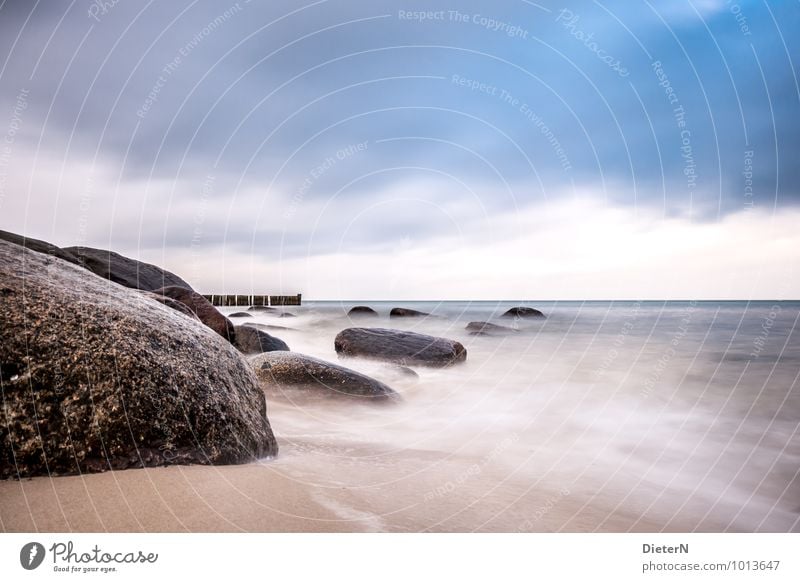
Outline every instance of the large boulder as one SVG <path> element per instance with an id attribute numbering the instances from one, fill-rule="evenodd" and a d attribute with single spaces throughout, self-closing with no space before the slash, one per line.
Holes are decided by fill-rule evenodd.
<path id="1" fill-rule="evenodd" d="M 176 275 L 157 266 L 125 257 L 111 251 L 78 246 L 61 248 L 43 241 L 0 230 L 0 240 L 4 240 L 31 250 L 57 257 L 82 267 L 103 278 L 127 287 L 148 291 L 152 291 L 167 286 L 177 286 L 191 288 L 188 283 Z"/>
<path id="2" fill-rule="evenodd" d="M 378 315 L 377 311 L 367 306 L 355 306 L 349 310 L 347 314 L 350 317 L 358 316 L 360 317 L 364 316 L 373 317 L 379 316 Z"/>
<path id="3" fill-rule="evenodd" d="M 158 302 L 195 320 L 200 321 L 193 311 L 186 305 L 174 299 L 148 291 L 142 291 L 141 293 L 150 298 Z"/>
<path id="4" fill-rule="evenodd" d="M 502 317 L 529 318 L 527 317 L 540 318 L 544 318 L 545 316 L 542 312 L 536 309 L 528 307 L 513 307 L 505 312 Z"/>
<path id="5" fill-rule="evenodd" d="M 200 321 L 231 343 L 235 343 L 235 333 L 233 323 L 214 307 L 206 298 L 192 290 L 176 286 L 166 287 L 155 290 L 154 293 L 177 301 L 188 307 L 191 312 L 195 314 Z"/>
<path id="6" fill-rule="evenodd" d="M 258 354 L 266 352 L 279 351 L 291 351 L 285 342 L 253 326 L 246 326 L 244 325 L 235 327 L 235 346 L 242 352 L 246 354 Z"/>
<path id="7" fill-rule="evenodd" d="M 404 308 L 399 308 L 395 307 L 390 312 L 390 317 L 426 317 L 431 315 L 431 314 L 412 309 Z"/>
<path id="8" fill-rule="evenodd" d="M 29 238 L 22 235 L 0 230 L 0 239 L 28 249 L 30 250 L 60 258 L 69 262 L 77 263 L 79 259 L 71 253 L 60 248 L 50 243 L 36 239 Z"/>
<path id="9" fill-rule="evenodd" d="M 65 247 L 65 251 L 76 257 L 79 264 L 99 276 L 124 286 L 136 289 L 152 291 L 169 286 L 176 286 L 191 289 L 190 285 L 181 278 L 172 273 L 154 265 L 132 259 L 111 251 L 86 247 Z"/>
<path id="10" fill-rule="evenodd" d="M 353 370 L 306 355 L 290 352 L 276 352 L 264 353 L 252 359 L 251 363 L 258 377 L 269 390 L 279 393 L 292 389 L 312 389 L 326 395 L 354 396 L 382 400 L 399 398 L 397 393 L 385 384 Z"/>
<path id="11" fill-rule="evenodd" d="M 357 356 L 387 361 L 404 365 L 420 365 L 440 367 L 448 366 L 465 360 L 467 352 L 463 345 L 456 341 L 412 332 L 391 329 L 375 328 L 348 328 L 339 333 L 335 338 L 334 345 L 336 352 L 342 356 Z"/>
<path id="12" fill-rule="evenodd" d="M 173 464 L 218 464 L 241 463 L 277 453 L 277 445 L 266 415 L 266 404 L 262 389 L 246 361 L 233 347 L 201 323 L 164 306 L 139 292 L 109 283 L 78 266 L 0 240 L 0 372 L 2 376 L 3 405 L 0 409 L 0 478 L 68 474 Z"/>

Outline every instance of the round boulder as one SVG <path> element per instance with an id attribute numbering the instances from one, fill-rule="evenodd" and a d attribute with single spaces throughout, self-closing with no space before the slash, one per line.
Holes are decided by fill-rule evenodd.
<path id="1" fill-rule="evenodd" d="M 0 241 L 0 315 L 0 356 L 4 402 L 0 412 L 0 478 L 25 478 L 40 475 L 59 475 L 174 464 L 220 464 L 243 463 L 277 453 L 277 444 L 267 420 L 264 393 L 246 361 L 231 345 L 203 325 L 137 291 L 114 284 L 65 261 Z"/>
<path id="2" fill-rule="evenodd" d="M 277 392 L 282 392 L 287 389 L 312 389 L 326 395 L 339 396 L 354 396 L 382 400 L 399 398 L 397 393 L 385 384 L 353 370 L 306 355 L 290 352 L 269 352 L 251 359 L 251 363 L 258 377 L 267 388 Z"/>
<path id="3" fill-rule="evenodd" d="M 366 316 L 370 317 L 374 317 L 378 316 L 377 311 L 367 306 L 355 306 L 348 311 L 347 315 L 350 317 L 359 316 L 357 317 L 362 317 Z"/>
<path id="4" fill-rule="evenodd" d="M 438 367 L 448 366 L 465 360 L 467 352 L 463 345 L 456 341 L 412 332 L 391 329 L 375 328 L 348 328 L 339 333 L 335 338 L 334 345 L 336 352 L 341 356 L 355 356 L 381 360 L 406 365 L 420 365 Z"/>
<path id="5" fill-rule="evenodd" d="M 244 325 L 235 327 L 235 346 L 242 352 L 246 354 L 257 354 L 274 351 L 291 351 L 285 342 L 253 326 Z"/>
<path id="6" fill-rule="evenodd" d="M 536 309 L 528 307 L 513 307 L 504 313 L 502 317 L 508 317 L 525 318 L 529 317 L 536 318 L 544 318 L 545 316 L 542 312 Z"/>

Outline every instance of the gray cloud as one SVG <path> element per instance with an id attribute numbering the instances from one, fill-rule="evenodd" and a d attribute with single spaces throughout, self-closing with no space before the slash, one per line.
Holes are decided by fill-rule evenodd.
<path id="1" fill-rule="evenodd" d="M 38 229 L 61 223 L 65 230 L 35 234 L 75 237 L 81 187 L 72 169 L 94 165 L 104 179 L 94 184 L 92 219 L 94 241 L 184 247 L 195 237 L 197 207 L 206 208 L 204 243 L 270 248 L 283 241 L 289 254 L 321 253 L 342 243 L 348 250 L 440 235 L 450 227 L 438 212 L 378 212 L 343 239 L 353 213 L 381 202 L 383 196 L 420 198 L 435 209 L 451 196 L 463 202 L 460 225 L 506 210 L 543 204 L 589 189 L 617 205 L 660 207 L 668 215 L 692 213 L 698 219 L 742 210 L 749 201 L 762 208 L 794 206 L 800 194 L 800 170 L 794 162 L 800 149 L 800 101 L 794 64 L 800 56 L 793 32 L 800 24 L 796 7 L 740 2 L 752 34 L 745 35 L 723 1 L 697 15 L 689 3 L 659 15 L 645 4 L 567 2 L 571 17 L 559 16 L 562 4 L 545 3 L 545 10 L 519 1 L 457 3 L 462 19 L 451 15 L 452 5 L 442 2 L 314 2 L 304 8 L 293 2 L 247 2 L 95 3 L 84 0 L 67 5 L 6 0 L 0 8 L 0 49 L 6 60 L 0 79 L 0 130 L 10 118 L 21 89 L 27 91 L 26 107 L 8 159 L 47 160 L 66 169 L 62 183 L 49 181 L 49 190 L 24 191 L 44 217 L 23 220 Z M 331 199 L 337 209 L 312 236 L 306 223 Z M 5 169 L 14 184 L 27 184 L 20 167 L 36 174 L 42 167 L 19 165 Z M 400 11 L 442 11 L 423 22 L 400 15 Z M 167 215 L 159 196 L 143 196 L 153 182 L 173 206 Z M 215 176 L 214 194 L 203 200 L 202 184 L 208 174 Z M 113 212 L 120 192 L 134 201 L 128 210 Z M 5 212 L 2 227 L 14 229 L 24 217 Z M 745 171 L 752 171 L 753 197 L 745 196 Z M 662 80 L 667 79 L 678 99 L 671 104 Z M 622 76 L 603 59 L 620 62 L 628 74 Z M 362 151 L 338 157 L 354 144 L 368 144 Z M 659 79 L 652 62 L 660 60 L 665 77 Z M 53 190 L 62 191 L 61 203 L 52 206 Z M 6 192 L 5 210 L 24 208 L 10 203 Z"/>

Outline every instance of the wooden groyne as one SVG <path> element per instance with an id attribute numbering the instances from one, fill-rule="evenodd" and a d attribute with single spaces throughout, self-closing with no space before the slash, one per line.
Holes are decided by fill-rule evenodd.
<path id="1" fill-rule="evenodd" d="M 232 306 L 297 306 L 301 305 L 302 294 L 292 295 L 229 295 L 205 294 L 204 297 L 215 306 L 229 307 Z"/>

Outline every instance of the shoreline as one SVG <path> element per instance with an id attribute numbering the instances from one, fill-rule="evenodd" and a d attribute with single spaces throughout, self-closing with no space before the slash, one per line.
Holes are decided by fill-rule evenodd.
<path id="1" fill-rule="evenodd" d="M 352 488 L 308 482 L 331 468 L 322 463 L 307 464 L 290 452 L 287 458 L 233 466 L 180 466 L 125 470 L 79 476 L 45 477 L 0 483 L 0 522 L 5 532 L 417 532 L 557 532 L 568 522 L 576 524 L 563 531 L 588 532 L 605 523 L 601 531 L 621 532 L 630 531 L 659 532 L 663 530 L 655 521 L 637 521 L 639 517 L 620 511 L 610 513 L 598 504 L 580 515 L 575 514 L 585 500 L 561 496 L 558 492 L 541 488 L 512 503 L 522 488 L 510 487 L 502 494 L 469 503 L 460 497 L 443 495 L 424 501 L 416 488 L 392 487 L 391 498 L 377 487 Z M 451 462 L 440 469 L 439 475 L 425 478 L 431 488 L 438 478 L 446 478 Z M 673 524 L 668 531 L 682 531 L 679 524 Z"/>
<path id="2" fill-rule="evenodd" d="M 530 482 L 487 465 L 477 472 L 475 456 L 409 449 L 387 461 L 380 458 L 393 452 L 383 448 L 342 442 L 323 446 L 311 439 L 280 439 L 280 457 L 242 465 L 214 466 L 189 465 L 125 470 L 76 476 L 40 477 L 19 481 L 0 481 L 0 524 L 4 532 L 139 532 L 146 533 L 185 532 L 513 532 L 679 532 L 694 529 L 686 522 L 667 519 L 668 511 L 646 518 L 635 511 L 617 507 L 618 498 L 592 499 L 593 491 L 567 491 L 544 483 L 532 488 Z M 469 476 L 453 485 L 454 475 Z M 349 479 L 364 482 L 358 486 L 348 485 Z M 721 523 L 707 531 L 722 531 Z M 342 458 L 344 452 L 351 456 L 351 462 Z"/>

